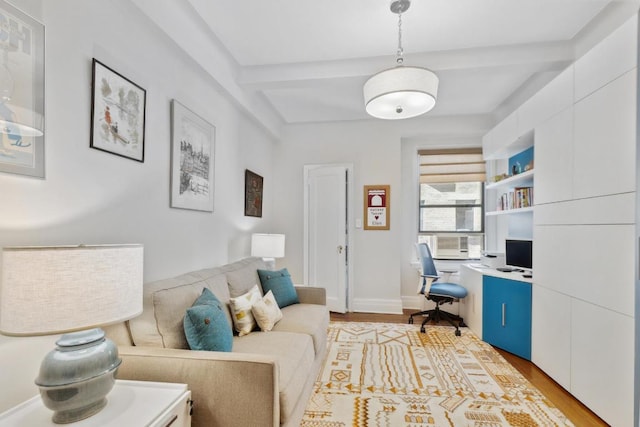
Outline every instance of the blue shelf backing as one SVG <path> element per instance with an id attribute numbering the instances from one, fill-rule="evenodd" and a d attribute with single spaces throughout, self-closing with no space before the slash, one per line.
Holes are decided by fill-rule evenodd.
<path id="1" fill-rule="evenodd" d="M 509 175 L 515 175 L 524 172 L 528 170 L 533 169 L 534 165 L 534 147 L 532 146 L 525 150 L 510 157 L 508 161 Z"/>

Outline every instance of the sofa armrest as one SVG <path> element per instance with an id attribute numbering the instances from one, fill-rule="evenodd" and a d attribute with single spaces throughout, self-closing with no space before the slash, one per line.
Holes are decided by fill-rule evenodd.
<path id="1" fill-rule="evenodd" d="M 297 292 L 300 303 L 313 304 L 322 305 L 326 305 L 326 289 L 319 287 L 306 286 L 294 285 Z"/>
<path id="2" fill-rule="evenodd" d="M 280 420 L 278 373 L 277 365 L 274 359 L 266 355 L 201 351 L 147 347 L 119 346 L 119 353 L 123 361 L 118 371 L 118 379 L 180 383 L 188 384 L 194 402 L 192 421 L 194 427 L 226 426 L 279 426 Z"/>

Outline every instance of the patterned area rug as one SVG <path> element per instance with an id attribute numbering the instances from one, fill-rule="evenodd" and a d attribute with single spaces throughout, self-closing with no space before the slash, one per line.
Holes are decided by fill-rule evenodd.
<path id="1" fill-rule="evenodd" d="M 412 325 L 354 322 L 330 322 L 328 338 L 329 345 L 327 358 L 315 385 L 315 391 L 307 405 L 301 427 L 382 427 L 455 426 L 478 427 L 517 426 L 574 426 L 568 419 L 493 348 L 479 339 L 467 328 L 461 328 L 462 337 L 455 337 L 453 327 L 441 326 L 428 326 L 425 335 L 419 332 L 420 325 Z"/>

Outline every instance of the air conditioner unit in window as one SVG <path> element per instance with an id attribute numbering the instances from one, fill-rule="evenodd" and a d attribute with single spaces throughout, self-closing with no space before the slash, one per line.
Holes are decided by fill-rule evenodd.
<path id="1" fill-rule="evenodd" d="M 436 236 L 436 243 L 435 257 L 441 258 L 445 258 L 449 257 L 454 258 L 464 258 L 468 257 L 468 236 L 455 236 L 451 237 L 445 236 Z"/>

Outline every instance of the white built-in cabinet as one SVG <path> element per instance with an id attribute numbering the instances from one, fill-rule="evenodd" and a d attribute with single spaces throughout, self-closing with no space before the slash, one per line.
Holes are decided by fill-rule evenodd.
<path id="1" fill-rule="evenodd" d="M 499 124 L 483 139 L 483 150 L 487 159 L 494 159 L 533 130 L 535 201 L 533 223 L 532 361 L 608 423 L 615 426 L 632 426 L 634 421 L 634 352 L 636 225 L 636 141 L 638 16 L 634 16 L 563 72 L 547 86 Z M 488 221 L 487 234 L 501 234 Z"/>

